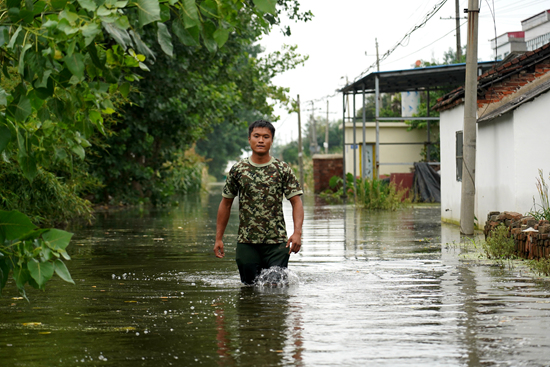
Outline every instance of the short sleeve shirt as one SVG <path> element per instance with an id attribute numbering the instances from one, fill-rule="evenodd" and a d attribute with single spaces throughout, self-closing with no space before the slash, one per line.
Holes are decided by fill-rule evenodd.
<path id="1" fill-rule="evenodd" d="M 226 198 L 232 198 L 239 197 L 239 221 L 238 242 L 257 244 L 261 243 L 270 244 L 282 243 L 288 241 L 283 213 L 283 196 L 289 199 L 294 196 L 304 194 L 294 173 L 289 165 L 272 157 L 270 162 L 263 164 L 256 164 L 248 158 L 243 159 L 234 165 L 229 172 L 222 194 Z"/>

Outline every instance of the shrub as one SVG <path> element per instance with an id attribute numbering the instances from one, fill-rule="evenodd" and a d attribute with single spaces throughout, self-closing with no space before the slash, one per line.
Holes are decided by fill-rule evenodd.
<path id="1" fill-rule="evenodd" d="M 543 175 L 543 171 L 539 169 L 539 178 L 537 178 L 536 188 L 539 194 L 540 202 L 542 202 L 538 205 L 533 197 L 533 210 L 529 214 L 537 220 L 550 220 L 550 203 L 549 199 L 548 186 L 544 179 Z"/>
<path id="2" fill-rule="evenodd" d="M 482 243 L 483 250 L 485 251 L 486 256 L 490 259 L 494 259 L 499 261 L 507 259 L 512 259 L 515 255 L 516 250 L 514 241 L 509 235 L 509 229 L 502 223 L 492 231 L 491 231 L 486 241 Z"/>
<path id="3" fill-rule="evenodd" d="M 540 259 L 536 260 L 532 260 L 528 262 L 528 265 L 533 272 L 538 275 L 550 276 L 550 259 Z"/>
<path id="4" fill-rule="evenodd" d="M 377 179 L 366 179 L 356 178 L 356 190 L 354 186 L 353 175 L 349 173 L 346 176 L 346 197 L 350 199 L 357 197 L 357 203 L 366 209 L 371 210 L 388 210 L 393 211 L 399 208 L 407 207 L 411 204 L 411 200 L 405 197 L 407 193 L 407 189 L 400 189 L 393 183 Z M 327 190 L 321 194 L 321 197 L 332 203 L 338 203 L 342 202 L 343 190 L 343 179 L 334 175 L 329 182 L 331 189 Z"/>
<path id="5" fill-rule="evenodd" d="M 52 227 L 64 227 L 72 220 L 81 219 L 89 222 L 93 218 L 91 205 L 89 201 L 79 197 L 84 190 L 98 184 L 82 170 L 73 170 L 73 178 L 67 178 L 68 174 L 62 172 L 58 174 L 39 168 L 37 174 L 32 183 L 26 179 L 16 165 L 10 162 L 0 161 L 0 209 L 9 210 L 17 210 L 27 214 L 33 222 L 41 226 Z"/>

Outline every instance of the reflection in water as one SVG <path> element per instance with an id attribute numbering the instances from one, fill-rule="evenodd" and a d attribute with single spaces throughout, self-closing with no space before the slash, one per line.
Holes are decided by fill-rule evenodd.
<path id="1" fill-rule="evenodd" d="M 301 306 L 290 305 L 289 288 L 278 288 L 246 287 L 242 286 L 234 309 L 231 305 L 218 304 L 216 309 L 217 319 L 217 328 L 218 354 L 220 358 L 218 364 L 222 366 L 256 366 L 260 365 L 275 366 L 290 362 L 297 366 L 301 365 L 302 341 L 300 318 Z"/>
<path id="2" fill-rule="evenodd" d="M 215 220 L 221 187 L 215 187 L 212 194 L 182 200 L 179 207 L 101 213 L 94 227 L 77 229 L 69 252 L 73 260 L 67 263 L 76 285 L 53 279 L 45 292 L 29 290 L 30 304 L 19 298 L 11 283 L 0 300 L 0 358 L 2 366 L 73 366 L 78 365 L 133 366 L 355 366 L 359 365 L 400 366 L 420 365 L 425 366 L 547 366 L 549 357 L 550 293 L 548 283 L 526 276 L 518 269 L 512 271 L 484 265 L 465 256 L 466 250 L 455 227 L 440 224 L 440 207 L 425 207 L 395 212 L 365 212 L 351 206 L 327 206 L 311 196 L 304 196 L 305 216 L 302 251 L 291 256 L 287 277 L 288 285 L 266 272 L 262 286 L 242 287 L 234 259 L 239 215 L 232 215 L 226 233 L 226 258 L 214 259 Z M 292 226 L 290 205 L 284 205 L 287 225 Z"/>

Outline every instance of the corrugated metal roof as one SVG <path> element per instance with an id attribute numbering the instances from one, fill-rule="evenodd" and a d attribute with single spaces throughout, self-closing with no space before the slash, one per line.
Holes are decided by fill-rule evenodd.
<path id="1" fill-rule="evenodd" d="M 377 75 L 379 78 L 379 89 L 381 93 L 393 93 L 409 91 L 417 91 L 429 89 L 453 88 L 464 84 L 466 64 L 462 63 L 460 64 L 453 64 L 401 70 L 375 72 L 371 73 L 344 87 L 339 91 L 347 94 L 355 92 L 358 93 L 362 92 L 364 86 L 367 92 L 372 93 L 375 88 L 375 80 Z M 485 72 L 491 68 L 496 62 L 492 61 L 486 62 L 479 62 L 477 67 L 481 70 L 480 74 Z"/>

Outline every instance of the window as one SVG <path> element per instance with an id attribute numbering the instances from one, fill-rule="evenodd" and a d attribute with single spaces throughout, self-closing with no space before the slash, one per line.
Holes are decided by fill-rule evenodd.
<path id="1" fill-rule="evenodd" d="M 463 131 L 457 131 L 456 134 L 456 180 L 461 183 L 462 178 L 463 156 Z"/>

